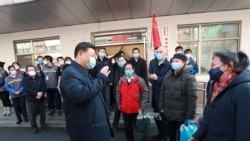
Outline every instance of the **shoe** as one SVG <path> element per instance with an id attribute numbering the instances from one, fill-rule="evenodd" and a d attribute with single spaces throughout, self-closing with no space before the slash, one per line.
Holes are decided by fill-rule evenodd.
<path id="1" fill-rule="evenodd" d="M 19 120 L 15 123 L 17 124 L 21 124 L 22 120 Z"/>
<path id="2" fill-rule="evenodd" d="M 43 125 L 42 127 L 41 125 L 41 129 L 46 130 L 48 129 L 48 126 L 47 125 Z"/>
<path id="3" fill-rule="evenodd" d="M 27 118 L 24 118 L 24 122 L 29 122 Z"/>
<path id="4" fill-rule="evenodd" d="M 56 112 L 52 111 L 51 111 L 47 114 L 51 116 Z"/>
<path id="5" fill-rule="evenodd" d="M 38 128 L 34 128 L 36 129 L 33 129 L 33 134 L 37 134 L 38 132 Z"/>
<path id="6" fill-rule="evenodd" d="M 58 116 L 61 116 L 62 114 L 62 112 L 61 111 L 57 111 Z"/>
<path id="7" fill-rule="evenodd" d="M 112 131 L 114 134 L 117 133 L 118 129 L 117 127 L 112 127 Z"/>

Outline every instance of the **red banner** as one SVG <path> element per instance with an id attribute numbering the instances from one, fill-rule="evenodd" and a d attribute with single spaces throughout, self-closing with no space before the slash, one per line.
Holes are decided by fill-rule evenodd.
<path id="1" fill-rule="evenodd" d="M 161 46 L 161 42 L 159 33 L 158 28 L 157 21 L 156 20 L 156 16 L 154 12 L 152 15 L 152 32 L 153 44 L 154 48 L 157 48 Z"/>

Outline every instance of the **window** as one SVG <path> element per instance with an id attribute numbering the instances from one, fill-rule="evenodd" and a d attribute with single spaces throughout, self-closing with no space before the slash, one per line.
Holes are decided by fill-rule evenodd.
<path id="1" fill-rule="evenodd" d="M 56 58 L 59 56 L 61 56 L 61 46 L 60 41 L 58 37 L 54 37 L 52 38 L 36 39 L 21 41 L 16 41 L 14 42 L 16 57 L 17 62 L 19 62 L 22 68 L 29 64 L 36 64 L 36 60 L 37 56 L 41 56 L 50 55 L 53 57 L 53 61 L 56 62 Z"/>
<path id="2" fill-rule="evenodd" d="M 215 23 L 205 24 L 185 25 L 181 25 L 177 27 L 178 33 L 178 44 L 186 49 L 188 48 L 192 50 L 193 57 L 196 58 L 197 61 L 199 65 L 199 72 L 200 74 L 205 73 L 207 73 L 210 68 L 211 60 L 212 60 L 213 52 L 225 50 L 239 51 L 239 46 L 240 36 L 239 38 L 240 23 L 238 22 L 229 22 L 227 23 Z"/>

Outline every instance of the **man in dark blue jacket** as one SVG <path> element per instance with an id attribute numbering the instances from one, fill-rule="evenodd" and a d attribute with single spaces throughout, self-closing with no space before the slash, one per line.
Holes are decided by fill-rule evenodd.
<path id="1" fill-rule="evenodd" d="M 110 86 L 112 86 L 113 80 L 113 73 L 112 64 L 111 60 L 107 57 L 106 48 L 99 48 L 98 51 L 98 58 L 96 60 L 96 65 L 94 69 L 94 76 L 96 76 L 104 66 L 108 66 L 110 70 L 110 72 L 109 77 L 108 75 L 109 80 L 106 85 L 102 91 L 103 99 L 104 97 L 105 104 L 107 108 L 108 113 L 110 113 Z"/>
<path id="2" fill-rule="evenodd" d="M 156 53 L 155 58 L 157 60 L 152 61 L 150 65 L 149 71 L 150 75 L 149 77 L 150 81 L 152 84 L 152 107 L 154 110 L 154 112 L 159 113 L 160 111 L 159 105 L 160 95 L 160 90 L 162 83 L 164 77 L 170 69 L 171 67 L 170 62 L 167 60 L 166 55 L 166 50 L 164 47 L 160 47 L 155 50 Z M 159 133 L 158 135 L 153 138 L 163 139 L 167 139 L 167 136 L 165 131 L 165 127 L 162 121 L 157 118 L 155 118 L 155 120 Z"/>
<path id="3" fill-rule="evenodd" d="M 64 104 L 66 119 L 66 124 L 67 128 L 71 141 L 110 141 L 111 132 L 111 128 L 109 122 L 107 111 L 101 92 L 105 86 L 108 81 L 108 76 L 110 72 L 108 66 L 103 67 L 93 80 L 90 74 L 89 75 L 89 70 L 94 68 L 96 64 L 94 45 L 86 42 L 81 42 L 76 46 L 74 54 L 76 59 L 72 62 L 70 66 L 65 69 L 61 77 L 60 85 L 60 89 L 64 100 Z"/>

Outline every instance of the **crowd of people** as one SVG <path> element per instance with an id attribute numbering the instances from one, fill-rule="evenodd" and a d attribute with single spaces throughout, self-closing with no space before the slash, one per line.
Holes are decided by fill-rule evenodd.
<path id="1" fill-rule="evenodd" d="M 48 115 L 51 116 L 55 114 L 62 116 L 62 100 L 63 100 L 66 125 L 71 141 L 110 141 L 112 136 L 118 131 L 120 117 L 122 114 L 124 121 L 125 136 L 128 141 L 134 141 L 134 130 L 136 126 L 136 119 L 140 110 L 144 109 L 149 101 L 149 96 L 148 81 L 152 86 L 152 90 L 151 105 L 154 112 L 160 115 L 154 118 L 158 131 L 158 135 L 154 135 L 154 139 L 159 140 L 178 141 L 180 136 L 179 127 L 188 119 L 194 119 L 196 114 L 197 100 L 197 82 L 195 76 L 199 71 L 197 61 L 192 55 L 192 50 L 177 46 L 173 57 L 168 60 L 166 47 L 160 47 L 154 48 L 154 57 L 147 66 L 146 60 L 140 57 L 140 48 L 134 48 L 131 50 L 132 56 L 129 60 L 123 51 L 116 53 L 114 57 L 114 64 L 108 56 L 105 48 L 101 47 L 97 48 L 89 42 L 82 42 L 76 45 L 74 53 L 74 61 L 69 57 L 57 57 L 57 65 L 54 65 L 52 56 L 37 56 L 37 65 L 28 65 L 25 71 L 20 71 L 20 66 L 18 62 L 13 62 L 8 68 L 8 72 L 4 68 L 4 62 L 0 62 L 0 94 L 3 106 L 3 116 L 7 116 L 11 114 L 10 110 L 11 104 L 9 97 L 11 97 L 17 119 L 17 124 L 30 121 L 31 126 L 34 134 L 38 134 L 38 126 L 36 122 L 36 116 L 40 113 L 40 125 L 42 129 L 47 129 L 45 109 L 45 96 L 47 97 L 48 103 Z M 207 102 L 205 111 L 203 116 L 199 121 L 199 129 L 189 141 L 226 140 L 248 140 L 247 133 L 250 133 L 250 126 L 248 120 L 250 117 L 250 79 L 249 60 L 247 55 L 242 52 L 237 53 L 230 51 L 222 51 L 214 53 L 212 60 L 211 68 L 208 73 L 210 77 L 207 90 Z M 113 124 L 109 122 L 112 107 L 114 107 L 114 117 Z M 28 107 L 28 113 L 27 115 L 26 104 Z"/>

